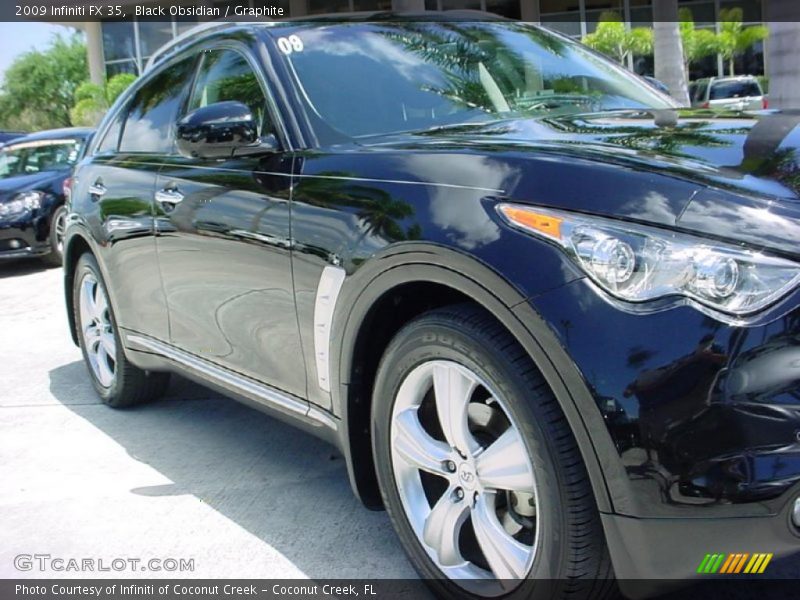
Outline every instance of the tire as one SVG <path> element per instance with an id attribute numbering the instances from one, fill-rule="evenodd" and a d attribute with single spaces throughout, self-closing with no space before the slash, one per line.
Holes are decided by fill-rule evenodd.
<path id="1" fill-rule="evenodd" d="M 95 258 L 86 252 L 78 260 L 74 274 L 73 295 L 74 316 L 80 347 L 93 384 L 104 404 L 114 408 L 121 408 L 156 399 L 164 393 L 169 381 L 169 374 L 141 370 L 129 362 L 125 356 L 112 308 L 109 302 L 104 281 Z"/>
<path id="2" fill-rule="evenodd" d="M 50 249 L 49 253 L 40 258 L 46 265 L 53 267 L 61 267 L 63 263 L 63 248 L 64 230 L 66 223 L 65 219 L 67 214 L 67 208 L 62 205 L 56 209 L 52 216 L 50 224 L 49 243 Z"/>
<path id="3" fill-rule="evenodd" d="M 479 308 L 465 303 L 425 313 L 400 330 L 383 354 L 374 385 L 372 428 L 373 449 L 383 501 L 402 544 L 414 567 L 441 598 L 514 597 L 544 599 L 606 598 L 616 595 L 613 572 L 598 512 L 587 473 L 572 432 L 553 393 L 522 348 L 490 314 Z M 488 576 L 495 580 L 485 583 L 474 578 Z"/>

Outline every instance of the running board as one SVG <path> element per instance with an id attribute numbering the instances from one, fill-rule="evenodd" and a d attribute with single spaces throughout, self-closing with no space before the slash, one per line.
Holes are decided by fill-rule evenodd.
<path id="1" fill-rule="evenodd" d="M 204 379 L 235 391 L 252 400 L 296 417 L 309 419 L 336 431 L 338 422 L 327 413 L 299 399 L 206 360 L 157 340 L 137 334 L 130 333 L 125 336 L 128 344 L 142 349 L 166 358 L 187 368 Z"/>

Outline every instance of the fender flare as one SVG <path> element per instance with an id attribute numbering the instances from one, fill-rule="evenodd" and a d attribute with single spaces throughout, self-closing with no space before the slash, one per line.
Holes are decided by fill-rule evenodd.
<path id="1" fill-rule="evenodd" d="M 78 346 L 77 332 L 74 315 L 74 309 L 72 296 L 73 278 L 73 271 L 66 267 L 76 261 L 77 257 L 73 256 L 78 240 L 87 246 L 97 262 L 104 281 L 109 282 L 108 273 L 94 238 L 86 227 L 80 221 L 73 221 L 68 227 L 64 242 L 64 254 L 63 258 L 64 272 L 64 286 L 65 302 L 69 329 L 74 344 Z M 112 309 L 116 312 L 116 302 L 114 290 L 106 283 L 106 289 Z"/>
<path id="2" fill-rule="evenodd" d="M 602 416 L 580 373 L 547 324 L 513 286 L 488 266 L 473 257 L 442 247 L 413 243 L 397 245 L 386 254 L 374 257 L 353 274 L 342 289 L 332 327 L 332 347 L 340 349 L 331 370 L 334 412 L 340 417 L 339 442 L 346 460 L 351 483 L 357 495 L 369 506 L 378 507 L 364 492 L 374 476 L 371 453 L 367 460 L 371 472 L 363 468 L 364 457 L 357 456 L 353 441 L 358 432 L 351 432 L 350 411 L 353 401 L 353 359 L 362 325 L 377 301 L 394 288 L 409 283 L 429 282 L 449 287 L 471 298 L 493 314 L 524 348 L 551 387 L 574 434 L 590 478 L 598 508 L 601 513 L 613 512 L 617 500 L 625 504 L 627 477 Z M 608 483 L 619 492 L 613 494 Z"/>

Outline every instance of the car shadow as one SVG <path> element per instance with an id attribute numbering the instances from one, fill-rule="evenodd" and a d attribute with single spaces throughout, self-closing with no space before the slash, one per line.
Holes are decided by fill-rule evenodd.
<path id="1" fill-rule="evenodd" d="M 35 258 L 21 258 L 19 259 L 11 259 L 0 261 L 0 279 L 27 275 L 44 271 L 52 268 L 40 260 Z"/>
<path id="2" fill-rule="evenodd" d="M 282 554 L 312 579 L 407 578 L 414 577 L 385 513 L 369 511 L 360 504 L 350 489 L 344 460 L 335 448 L 280 421 L 175 375 L 166 396 L 157 402 L 121 410 L 112 410 L 97 401 L 82 362 L 77 361 L 49 371 L 51 393 L 65 408 L 87 421 L 124 448 L 130 457 L 157 470 L 172 483 L 131 489 L 129 493 L 154 498 L 191 494 Z M 410 581 L 402 584 L 413 589 L 416 598 L 422 583 Z M 242 573 L 242 577 L 258 577 L 258 573 Z"/>

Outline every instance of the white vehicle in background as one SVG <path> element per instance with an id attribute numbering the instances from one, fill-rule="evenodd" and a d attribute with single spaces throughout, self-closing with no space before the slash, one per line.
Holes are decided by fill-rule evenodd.
<path id="1" fill-rule="evenodd" d="M 736 76 L 732 77 L 715 77 L 697 80 L 691 84 L 689 90 L 692 107 L 731 110 L 759 110 L 768 108 L 768 100 L 762 89 L 760 84 L 756 77 L 750 76 Z"/>

